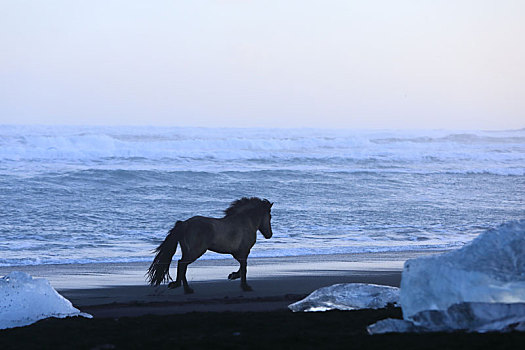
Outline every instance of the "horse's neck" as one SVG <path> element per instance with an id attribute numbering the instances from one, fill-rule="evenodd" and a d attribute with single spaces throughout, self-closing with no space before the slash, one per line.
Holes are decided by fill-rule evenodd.
<path id="1" fill-rule="evenodd" d="M 255 232 L 258 230 L 261 220 L 261 218 L 256 216 L 244 214 L 242 212 L 241 214 L 237 214 L 230 217 L 231 222 L 235 224 L 236 223 L 241 223 L 245 222 L 249 223 L 249 227 L 245 227 L 248 229 Z"/>

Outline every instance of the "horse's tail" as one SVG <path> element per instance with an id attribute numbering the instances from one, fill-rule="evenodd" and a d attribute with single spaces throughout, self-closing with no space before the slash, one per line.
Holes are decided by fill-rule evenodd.
<path id="1" fill-rule="evenodd" d="M 171 279 L 169 272 L 170 264 L 175 253 L 183 232 L 181 228 L 182 221 L 177 221 L 173 228 L 169 232 L 169 233 L 163 242 L 156 248 L 155 252 L 157 253 L 147 273 L 148 282 L 152 285 L 157 286 L 163 282 Z"/>

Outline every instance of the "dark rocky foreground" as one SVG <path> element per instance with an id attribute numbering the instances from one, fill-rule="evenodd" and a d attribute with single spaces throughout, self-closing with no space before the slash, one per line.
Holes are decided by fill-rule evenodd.
<path id="1" fill-rule="evenodd" d="M 30 326 L 0 331 L 0 349 L 132 349 L 136 348 L 177 349 L 325 349 L 329 348 L 358 349 L 521 349 L 525 343 L 525 333 L 485 334 L 451 333 L 427 334 L 395 334 L 370 336 L 366 332 L 366 326 L 378 320 L 390 317 L 401 317 L 401 311 L 397 307 L 379 310 L 339 311 L 320 313 L 293 313 L 289 311 L 253 312 L 218 312 L 210 313 L 198 312 L 170 315 L 152 315 L 136 317 L 104 318 L 88 319 L 84 318 L 46 319 Z"/>

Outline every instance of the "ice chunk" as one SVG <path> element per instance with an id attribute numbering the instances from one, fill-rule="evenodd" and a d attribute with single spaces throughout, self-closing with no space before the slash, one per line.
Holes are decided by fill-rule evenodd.
<path id="1" fill-rule="evenodd" d="M 405 319 L 411 319 L 419 312 L 429 310 L 447 310 L 451 305 L 466 302 L 499 303 L 507 304 L 525 302 L 525 220 L 520 220 L 507 223 L 496 228 L 486 231 L 467 245 L 457 250 L 434 256 L 420 258 L 409 260 L 405 263 L 401 281 L 400 301 Z"/>
<path id="2" fill-rule="evenodd" d="M 460 330 L 474 332 L 482 332 L 497 331 L 502 332 L 515 330 L 520 331 L 525 331 L 525 303 L 519 303 L 506 304 L 502 303 L 469 303 L 465 302 L 452 305 L 446 310 L 428 310 L 419 312 L 413 316 L 410 320 L 390 319 L 382 320 L 366 328 L 370 334 L 396 333 L 407 332 L 443 332 L 456 331 Z"/>
<path id="3" fill-rule="evenodd" d="M 0 329 L 16 327 L 28 325 L 44 318 L 53 317 L 82 316 L 92 318 L 89 314 L 81 313 L 78 309 L 74 308 L 70 301 L 61 296 L 56 290 L 52 288 L 48 281 L 44 279 L 34 279 L 26 273 L 14 271 L 0 279 Z"/>
<path id="4" fill-rule="evenodd" d="M 412 322 L 417 325 L 425 327 L 430 331 L 466 330 L 479 332 L 519 330 L 524 329 L 525 323 L 525 303 L 514 303 L 510 304 L 498 303 L 475 303 L 460 303 L 452 305 L 446 310 L 429 310 L 420 312 L 412 317 Z"/>
<path id="5" fill-rule="evenodd" d="M 368 327 L 371 334 L 407 331 L 444 331 L 463 330 L 481 332 L 492 331 L 525 330 L 525 219 L 507 223 L 496 228 L 485 232 L 469 244 L 457 250 L 439 255 L 406 261 L 403 271 L 400 294 L 400 302 L 405 320 L 384 320 Z"/>
<path id="6" fill-rule="evenodd" d="M 375 309 L 384 307 L 388 304 L 394 304 L 398 302 L 399 298 L 399 288 L 379 285 L 358 283 L 350 283 L 346 284 L 338 284 L 318 289 L 313 292 L 304 299 L 288 306 L 293 312 L 304 311 L 326 311 L 334 309 L 345 310 L 349 310 L 369 308 Z"/>
<path id="7" fill-rule="evenodd" d="M 374 334 L 397 333 L 408 333 L 423 332 L 427 330 L 423 328 L 416 326 L 413 322 L 401 319 L 394 319 L 390 318 L 388 319 L 381 320 L 367 327 L 367 332 L 372 335 Z"/>

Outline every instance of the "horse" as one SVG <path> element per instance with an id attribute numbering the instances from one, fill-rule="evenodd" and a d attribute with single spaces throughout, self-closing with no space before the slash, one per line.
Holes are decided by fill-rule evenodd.
<path id="1" fill-rule="evenodd" d="M 183 221 L 177 221 L 164 240 L 155 250 L 156 255 L 147 272 L 149 284 L 153 286 L 157 286 L 164 282 L 172 281 L 169 271 L 170 265 L 179 243 L 181 247 L 182 256 L 177 265 L 177 276 L 175 281 L 168 284 L 169 289 L 180 287 L 182 282 L 185 294 L 190 294 L 194 291 L 188 284 L 186 277 L 187 266 L 202 256 L 208 250 L 223 254 L 231 254 L 240 264 L 239 270 L 228 275 L 229 280 L 241 279 L 241 287 L 244 292 L 253 290 L 246 282 L 247 265 L 247 258 L 256 240 L 256 234 L 259 230 L 266 239 L 272 238 L 271 219 L 271 208 L 274 204 L 265 199 L 244 197 L 233 202 L 224 212 L 224 217 L 218 218 L 195 216 Z"/>

